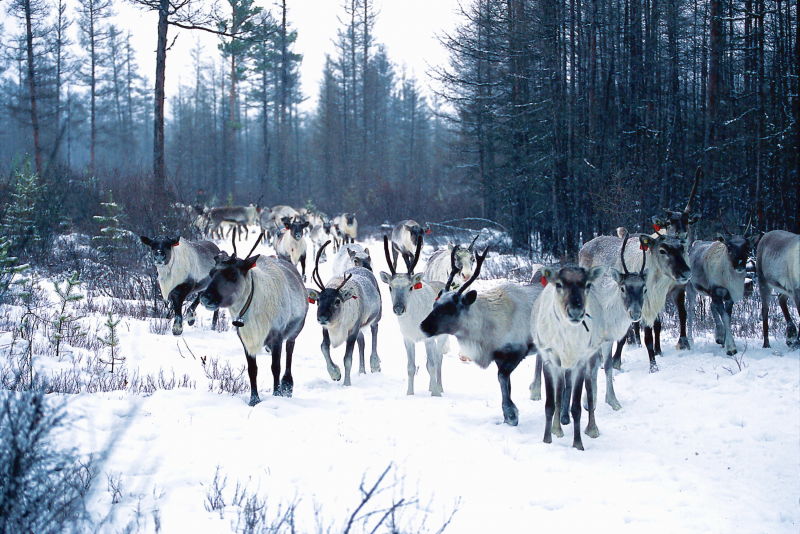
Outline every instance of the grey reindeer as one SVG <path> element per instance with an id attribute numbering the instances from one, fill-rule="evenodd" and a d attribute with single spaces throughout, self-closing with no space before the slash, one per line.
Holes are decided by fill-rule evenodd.
<path id="1" fill-rule="evenodd" d="M 398 255 L 402 255 L 406 263 L 412 260 L 418 239 L 431 232 L 429 225 L 422 226 L 415 220 L 408 219 L 398 222 L 394 227 L 391 235 L 392 253 L 393 261 L 396 265 Z"/>
<path id="2" fill-rule="evenodd" d="M 459 244 L 451 245 L 436 251 L 429 257 L 424 272 L 424 280 L 429 281 L 444 282 L 448 279 L 452 263 L 451 256 L 455 253 L 455 264 L 458 269 L 458 274 L 453 280 L 453 286 L 456 290 L 463 283 L 467 281 L 472 276 L 475 264 L 475 257 L 474 246 L 478 236 L 477 234 L 468 247 Z"/>
<path id="3" fill-rule="evenodd" d="M 366 373 L 365 364 L 365 342 L 363 330 L 370 327 L 372 338 L 372 352 L 370 358 L 371 372 L 380 372 L 380 359 L 377 352 L 378 325 L 381 318 L 382 302 L 377 282 L 371 271 L 361 267 L 350 268 L 341 276 L 334 277 L 324 284 L 319 273 L 319 261 L 324 250 L 331 241 L 327 241 L 317 252 L 312 278 L 320 290 L 308 288 L 307 293 L 310 302 L 317 304 L 317 320 L 323 329 L 323 339 L 321 348 L 331 378 L 336 381 L 341 380 L 341 371 L 331 358 L 330 349 L 345 343 L 344 366 L 345 370 L 344 385 L 351 386 L 351 371 L 353 350 L 357 341 L 360 355 L 359 374 Z"/>
<path id="4" fill-rule="evenodd" d="M 308 304 L 305 289 L 299 275 L 292 265 L 280 258 L 251 256 L 264 235 L 263 231 L 253 247 L 245 258 L 237 258 L 235 247 L 232 257 L 223 253 L 218 256 L 216 264 L 209 275 L 210 282 L 199 298 L 207 309 L 216 311 L 227 307 L 236 318 L 233 322 L 246 356 L 250 386 L 249 406 L 253 406 L 260 402 L 257 387 L 257 369 L 256 355 L 263 346 L 270 351 L 272 360 L 271 369 L 273 377 L 273 395 L 291 397 L 293 393 L 292 358 L 296 339 L 304 327 Z M 282 347 L 285 343 L 286 367 L 284 375 L 280 379 Z"/>
<path id="5" fill-rule="evenodd" d="M 160 237 L 152 238 L 142 235 L 140 239 L 142 243 L 150 248 L 158 275 L 158 282 L 162 298 L 171 305 L 174 316 L 172 331 L 177 337 L 183 333 L 183 303 L 187 297 L 200 291 L 206 287 L 208 274 L 215 264 L 215 256 L 220 253 L 218 247 L 210 241 L 192 241 L 178 237 L 172 238 Z M 186 319 L 189 326 L 193 325 L 196 319 L 195 310 L 199 303 L 199 295 L 187 309 Z M 217 325 L 218 313 L 213 315 L 213 328 Z"/>
<path id="6" fill-rule="evenodd" d="M 502 409 L 505 423 L 515 427 L 518 423 L 518 410 L 510 397 L 511 387 L 510 375 L 523 359 L 534 351 L 534 347 L 529 323 L 532 304 L 541 288 L 507 283 L 479 293 L 474 290 L 466 291 L 478 277 L 488 249 L 477 258 L 474 275 L 457 290 L 452 290 L 453 279 L 457 273 L 455 265 L 443 290 L 438 296 L 432 310 L 419 326 L 422 332 L 429 337 L 447 334 L 454 335 L 458 340 L 461 351 L 481 368 L 487 368 L 493 361 L 497 366 L 502 399 Z"/>
<path id="7" fill-rule="evenodd" d="M 716 241 L 693 241 L 689 254 L 689 264 L 692 271 L 692 280 L 687 286 L 686 297 L 688 304 L 688 339 L 691 345 L 695 314 L 695 300 L 698 292 L 709 297 L 711 301 L 711 310 L 715 325 L 715 342 L 725 347 L 727 355 L 735 355 L 737 350 L 731 329 L 733 304 L 741 300 L 744 294 L 746 265 L 757 237 L 753 236 L 749 238 L 742 235 L 719 234 Z M 687 331 L 683 324 L 682 331 Z"/>
<path id="8" fill-rule="evenodd" d="M 788 306 L 788 299 L 793 298 L 796 310 L 800 315 L 800 235 L 782 230 L 773 230 L 763 235 L 757 245 L 756 265 L 761 301 L 761 311 L 763 335 L 763 348 L 770 347 L 768 331 L 768 304 L 772 290 L 778 291 L 779 304 L 787 324 L 786 331 L 786 337 L 787 345 L 791 348 L 800 348 L 800 338 L 798 334 L 798 330 L 791 317 Z"/>
<path id="9" fill-rule="evenodd" d="M 426 349 L 427 361 L 426 365 L 429 376 L 429 390 L 432 396 L 441 396 L 443 392 L 441 373 L 444 347 L 446 340 L 446 336 L 427 337 L 420 328 L 420 323 L 432 310 L 438 293 L 444 288 L 443 284 L 436 282 L 424 282 L 422 273 L 413 273 L 418 262 L 422 245 L 422 236 L 418 237 L 416 250 L 412 261 L 406 263 L 406 273 L 398 273 L 396 262 L 390 258 L 388 237 L 384 235 L 384 251 L 390 273 L 380 272 L 381 280 L 388 285 L 392 301 L 392 309 L 397 318 L 407 354 L 407 370 L 408 376 L 407 395 L 414 395 L 414 381 L 416 372 L 415 353 L 415 344 L 423 340 Z"/>

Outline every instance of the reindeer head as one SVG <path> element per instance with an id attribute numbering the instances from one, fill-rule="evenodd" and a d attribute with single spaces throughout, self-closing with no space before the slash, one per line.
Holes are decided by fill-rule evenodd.
<path id="1" fill-rule="evenodd" d="M 343 304 L 352 299 L 356 299 L 357 295 L 354 288 L 345 286 L 353 274 L 345 275 L 341 283 L 336 287 L 326 287 L 319 274 L 319 266 L 320 258 L 324 250 L 331 242 L 327 240 L 317 252 L 314 269 L 312 273 L 312 279 L 320 289 L 307 288 L 307 295 L 310 303 L 315 303 L 318 305 L 317 314 L 317 320 L 320 325 L 324 326 L 336 321 L 341 311 Z"/>
<path id="2" fill-rule="evenodd" d="M 388 285 L 393 305 L 393 310 L 396 315 L 401 316 L 405 314 L 407 307 L 408 298 L 414 290 L 419 290 L 423 288 L 423 283 L 422 281 L 423 273 L 413 273 L 415 267 L 418 261 L 422 245 L 422 237 L 417 238 L 417 245 L 415 255 L 413 260 L 409 262 L 403 257 L 406 262 L 407 273 L 397 273 L 396 268 L 396 263 L 392 262 L 389 250 L 388 237 L 384 234 L 384 250 L 388 266 L 392 274 L 384 272 L 380 273 L 381 280 Z"/>
<path id="3" fill-rule="evenodd" d="M 356 220 L 356 213 L 344 213 L 347 225 L 349 226 L 354 224 Z"/>
<path id="4" fill-rule="evenodd" d="M 461 282 L 467 281 L 472 277 L 475 263 L 475 257 L 474 246 L 478 236 L 477 234 L 468 247 L 464 247 L 461 245 L 454 245 L 455 255 L 455 266 L 460 276 L 460 281 L 458 278 L 454 279 L 454 287 L 457 289 Z"/>
<path id="5" fill-rule="evenodd" d="M 347 248 L 347 251 L 349 256 L 353 262 L 354 266 L 358 267 L 362 267 L 368 270 L 372 271 L 371 260 L 369 250 L 365 248 L 363 252 Z"/>
<path id="6" fill-rule="evenodd" d="M 235 238 L 233 238 L 234 250 L 233 254 L 229 256 L 226 252 L 220 252 L 215 258 L 215 265 L 209 273 L 209 282 L 206 288 L 200 295 L 200 301 L 206 309 L 214 311 L 221 308 L 227 308 L 240 299 L 250 289 L 246 283 L 246 274 L 256 265 L 260 255 L 251 256 L 253 252 L 264 236 L 263 231 L 245 259 L 238 258 L 236 253 Z"/>
<path id="7" fill-rule="evenodd" d="M 477 257 L 475 269 L 471 278 L 456 291 L 451 290 L 454 278 L 457 273 L 455 262 L 455 247 L 451 255 L 451 273 L 443 291 L 440 292 L 432 310 L 419 326 L 422 332 L 429 337 L 442 334 L 454 334 L 458 331 L 461 317 L 465 314 L 476 300 L 477 294 L 476 290 L 465 291 L 479 276 L 481 267 L 488 252 L 488 248 L 484 250 L 483 254 Z"/>
<path id="8" fill-rule="evenodd" d="M 322 224 L 322 227 L 325 234 L 328 235 L 331 233 L 331 227 L 332 225 L 330 221 L 325 220 Z"/>
<path id="9" fill-rule="evenodd" d="M 698 167 L 696 171 L 693 186 L 686 207 L 681 211 L 675 211 L 668 209 L 664 209 L 665 217 L 653 216 L 652 221 L 654 228 L 657 232 L 662 229 L 666 231 L 666 233 L 674 235 L 686 242 L 690 226 L 695 224 L 700 218 L 699 214 L 692 213 L 693 209 L 693 203 L 699 181 L 703 174 L 702 168 Z"/>
<path id="10" fill-rule="evenodd" d="M 285 227 L 291 231 L 293 238 L 298 241 L 302 239 L 305 228 L 309 226 L 309 222 L 296 219 L 294 219 Z"/>
<path id="11" fill-rule="evenodd" d="M 684 241 L 675 235 L 660 235 L 656 238 L 643 234 L 639 235 L 640 247 L 651 252 L 650 258 L 655 267 L 680 284 L 687 283 L 691 278 L 691 270 L 687 263 L 686 250 Z"/>
<path id="12" fill-rule="evenodd" d="M 729 260 L 737 273 L 742 274 L 746 272 L 746 265 L 750 255 L 751 251 L 755 246 L 758 240 L 758 236 L 745 237 L 741 235 L 724 234 L 718 234 L 716 239 L 725 245 Z"/>
<path id="13" fill-rule="evenodd" d="M 557 271 L 550 268 L 542 268 L 542 275 L 555 289 L 555 306 L 557 313 L 567 320 L 574 324 L 580 323 L 585 318 L 586 294 L 594 281 L 605 273 L 605 266 L 594 267 L 588 270 L 581 267 L 565 266 Z"/>
<path id="14" fill-rule="evenodd" d="M 624 252 L 629 238 L 629 234 L 625 233 L 620 253 L 623 270 L 622 274 L 616 269 L 610 268 L 607 273 L 614 279 L 622 296 L 623 304 L 632 322 L 638 322 L 641 318 L 644 297 L 647 291 L 646 282 L 647 273 L 646 268 L 646 264 L 647 256 L 646 251 L 642 252 L 643 257 L 642 266 L 638 272 L 629 272 L 624 259 Z"/>
<path id="15" fill-rule="evenodd" d="M 161 236 L 153 239 L 143 235 L 139 237 L 142 243 L 150 247 L 155 265 L 162 266 L 167 265 L 171 262 L 172 256 L 172 249 L 180 244 L 180 237 L 170 238 Z"/>

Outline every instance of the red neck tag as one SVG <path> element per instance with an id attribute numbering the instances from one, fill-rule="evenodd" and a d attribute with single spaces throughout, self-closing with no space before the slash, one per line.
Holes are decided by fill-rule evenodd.
<path id="1" fill-rule="evenodd" d="M 314 304 L 316 303 L 316 300 L 310 297 L 307 298 L 309 299 L 307 299 L 309 303 Z"/>
<path id="2" fill-rule="evenodd" d="M 653 228 L 655 232 L 659 232 L 662 228 L 661 226 L 657 224 L 653 224 Z"/>
<path id="3" fill-rule="evenodd" d="M 180 243 L 179 241 L 177 242 L 176 243 L 171 246 L 174 247 L 175 247 L 179 245 Z"/>
<path id="4" fill-rule="evenodd" d="M 432 230 L 430 229 L 428 229 L 424 232 L 427 234 L 431 234 L 432 232 Z"/>
<path id="5" fill-rule="evenodd" d="M 417 289 L 417 290 L 422 288 L 423 286 L 421 282 L 417 282 L 413 287 L 413 289 Z"/>
<path id="6" fill-rule="evenodd" d="M 640 244 L 639 249 L 643 251 L 648 251 L 649 249 L 648 245 Z"/>
<path id="7" fill-rule="evenodd" d="M 541 276 L 540 278 L 540 282 L 543 287 L 545 287 L 547 284 L 548 283 L 546 278 L 545 276 Z"/>
<path id="8" fill-rule="evenodd" d="M 353 299 L 357 299 L 358 297 L 357 295 L 353 295 L 352 298 Z"/>

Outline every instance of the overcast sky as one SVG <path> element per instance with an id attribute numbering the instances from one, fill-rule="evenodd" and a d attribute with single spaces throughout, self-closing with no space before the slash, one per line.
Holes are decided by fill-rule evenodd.
<path id="1" fill-rule="evenodd" d="M 374 0 L 378 15 L 375 28 L 375 40 L 386 45 L 390 59 L 397 65 L 399 74 L 404 69 L 407 74 L 416 76 L 425 87 L 429 85 L 427 74 L 428 66 L 446 63 L 448 55 L 436 38 L 437 34 L 452 29 L 457 22 L 458 0 Z M 299 32 L 295 50 L 303 55 L 301 74 L 302 92 L 308 98 L 301 108 L 308 111 L 315 107 L 319 84 L 326 54 L 334 52 L 333 40 L 340 25 L 338 17 L 343 14 L 342 0 L 288 0 L 289 22 Z M 180 30 L 176 41 L 167 58 L 167 95 L 175 95 L 180 82 L 187 83 L 193 78 L 190 51 L 198 40 L 202 43 L 209 58 L 217 56 L 217 38 L 204 32 Z M 152 82 L 155 66 L 155 38 L 156 16 L 119 1 L 117 22 L 131 30 L 142 70 Z M 276 13 L 274 0 L 256 0 L 257 4 Z M 171 26 L 170 41 L 177 34 Z"/>

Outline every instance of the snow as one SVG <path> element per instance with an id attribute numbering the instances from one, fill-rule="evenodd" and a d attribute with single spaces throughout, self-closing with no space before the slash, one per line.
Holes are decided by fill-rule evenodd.
<path id="1" fill-rule="evenodd" d="M 601 402 L 597 412 L 599 439 L 584 438 L 585 452 L 572 449 L 571 425 L 551 445 L 543 444 L 544 402 L 528 400 L 528 386 L 533 376 L 534 358 L 527 358 L 512 375 L 512 396 L 521 413 L 518 427 L 503 425 L 497 373 L 458 360 L 455 342 L 443 365 L 444 397 L 429 397 L 423 345 L 418 345 L 416 396 L 406 396 L 406 356 L 386 285 L 379 282 L 384 302 L 378 345 L 382 373 L 358 375 L 355 360 L 352 388 L 330 380 L 320 349 L 321 332 L 313 305 L 297 343 L 293 362 L 294 398 L 272 397 L 269 356 L 258 355 L 261 403 L 250 409 L 247 391 L 235 396 L 209 392 L 200 356 L 216 357 L 238 369 L 246 363 L 234 329 L 219 333 L 210 330 L 211 313 L 198 309 L 199 326 L 184 327 L 183 340 L 149 333 L 147 322 L 124 317 L 119 327 L 121 351 L 130 373 L 190 375 L 195 389 L 158 390 L 149 397 L 120 392 L 68 396 L 68 412 L 79 417 L 64 439 L 84 452 L 100 452 L 113 443 L 103 465 L 104 473 L 120 479 L 122 499 L 101 531 L 117 532 L 131 520 L 138 506 L 149 517 L 157 508 L 163 532 L 229 532 L 234 517 L 206 510 L 204 503 L 217 467 L 228 480 L 225 494 L 232 494 L 236 481 L 258 490 L 274 508 L 299 499 L 298 519 L 302 525 L 315 525 L 315 507 L 327 521 L 340 522 L 358 502 L 358 487 L 363 477 L 371 481 L 391 462 L 403 495 L 416 495 L 430 515 L 426 526 L 435 531 L 455 507 L 459 508 L 446 532 L 530 532 L 550 527 L 608 532 L 771 532 L 797 532 L 800 527 L 800 354 L 787 351 L 783 337 L 773 340 L 774 349 L 761 349 L 759 340 L 737 340 L 747 366 L 740 372 L 711 338 L 697 338 L 694 351 L 678 352 L 668 330 L 658 373 L 649 374 L 646 350 L 626 346 L 622 372 L 616 374 L 616 392 L 624 408 L 617 413 Z M 93 513 L 103 514 L 112 498 L 102 483 L 94 492 Z M 376 272 L 386 269 L 383 254 L 373 254 Z M 344 348 L 332 349 L 334 361 L 341 366 Z M 604 379 L 601 375 L 598 399 L 604 398 Z M 327 280 L 329 264 L 321 265 L 322 278 Z M 364 244 L 378 252 L 380 242 Z M 479 289 L 497 282 L 476 282 Z M 155 530 L 151 520 L 143 530 Z"/>

